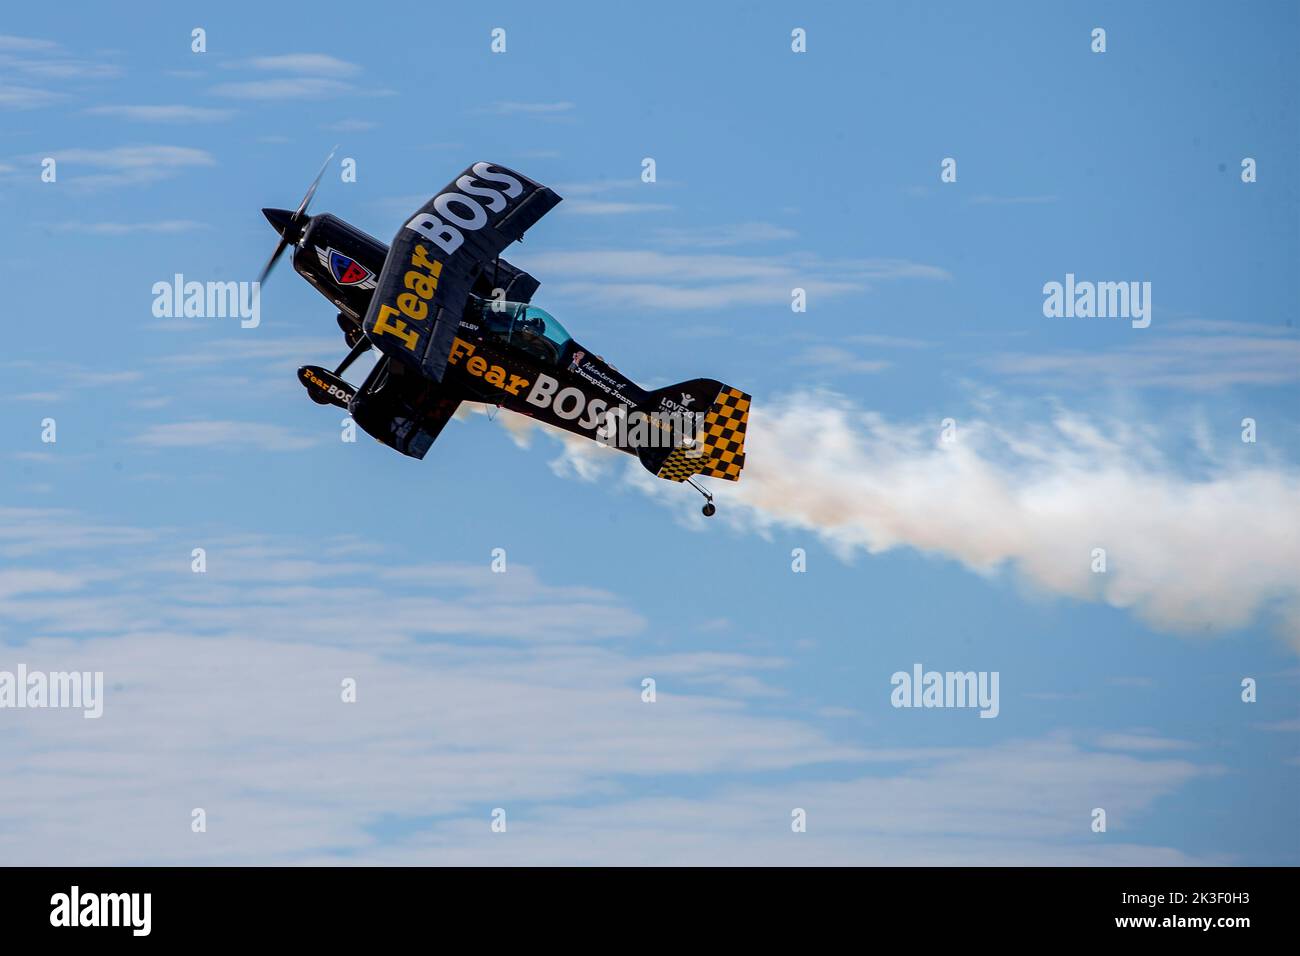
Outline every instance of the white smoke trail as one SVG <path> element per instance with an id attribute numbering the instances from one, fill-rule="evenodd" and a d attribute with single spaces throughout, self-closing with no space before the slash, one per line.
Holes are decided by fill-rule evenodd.
<path id="1" fill-rule="evenodd" d="M 1277 614 L 1289 639 L 1300 651 L 1300 469 L 1265 459 L 1257 445 L 1250 447 L 1255 464 L 1213 462 L 1192 477 L 1159 451 L 1152 434 L 1123 424 L 1102 431 L 1079 416 L 1059 412 L 1049 424 L 1005 426 L 986 421 L 958 421 L 955 441 L 942 441 L 939 421 L 916 427 L 892 424 L 831 393 L 816 392 L 775 399 L 753 409 L 748 431 L 746 468 L 739 484 L 716 482 L 723 517 L 748 530 L 803 529 L 815 533 L 839 553 L 877 553 L 904 546 L 951 558 L 982 574 L 1010 567 L 1047 592 L 1129 608 L 1151 625 L 1178 632 L 1233 629 L 1248 625 L 1261 613 Z M 558 471 L 588 479 L 628 461 L 628 480 L 652 495 L 681 507 L 681 489 L 653 478 L 635 463 L 581 439 L 572 439 L 555 465 Z M 1106 573 L 1093 571 L 1097 548 L 1105 549 Z"/>

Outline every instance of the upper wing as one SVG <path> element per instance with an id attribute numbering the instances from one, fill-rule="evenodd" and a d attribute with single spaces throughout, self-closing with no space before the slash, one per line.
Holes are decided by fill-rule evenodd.
<path id="1" fill-rule="evenodd" d="M 506 168 L 480 162 L 472 165 L 425 205 L 401 228 L 391 245 L 363 326 L 373 344 L 395 360 L 417 366 L 434 382 L 441 382 L 448 355 L 469 295 L 481 271 L 491 269 L 499 254 L 561 200 L 552 190 Z M 523 281 L 530 297 L 537 284 L 531 277 L 514 270 Z"/>
<path id="2" fill-rule="evenodd" d="M 529 303 L 540 284 L 534 277 L 503 259 L 494 259 L 492 263 L 485 265 L 476 280 L 471 290 L 474 295 L 489 299 L 493 298 L 499 289 L 505 301 Z"/>

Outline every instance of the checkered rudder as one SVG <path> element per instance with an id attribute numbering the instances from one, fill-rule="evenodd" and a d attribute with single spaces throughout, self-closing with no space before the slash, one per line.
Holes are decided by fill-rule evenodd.
<path id="1" fill-rule="evenodd" d="M 675 449 L 657 472 L 657 476 L 677 483 L 697 474 L 737 481 L 744 464 L 744 440 L 751 397 L 735 388 L 723 386 L 702 422 L 702 454 L 690 458 L 684 449 Z"/>

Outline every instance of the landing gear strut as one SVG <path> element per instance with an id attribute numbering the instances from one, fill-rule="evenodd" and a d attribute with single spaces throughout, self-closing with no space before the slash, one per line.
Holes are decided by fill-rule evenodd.
<path id="1" fill-rule="evenodd" d="M 696 490 L 703 495 L 706 500 L 706 503 L 702 509 L 703 516 L 710 517 L 716 513 L 716 508 L 713 502 L 713 495 L 698 485 L 692 479 L 688 478 L 685 480 Z"/>
<path id="2" fill-rule="evenodd" d="M 368 339 L 363 333 L 360 338 L 354 343 L 349 353 L 340 363 L 334 371 L 335 376 L 341 376 L 355 360 L 368 351 L 371 347 Z"/>

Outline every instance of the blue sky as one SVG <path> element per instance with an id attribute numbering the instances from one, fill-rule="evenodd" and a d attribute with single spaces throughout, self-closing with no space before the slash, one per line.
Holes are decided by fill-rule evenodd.
<path id="1" fill-rule="evenodd" d="M 10 275 L 0 438 L 0 666 L 105 671 L 105 715 L 1 710 L 0 859 L 31 863 L 300 862 L 1300 863 L 1300 665 L 1300 439 L 1293 269 L 1299 252 L 1294 4 L 1173 4 L 693 5 L 547 11 L 525 4 L 400 11 L 227 5 L 204 15 L 143 2 L 128 17 L 94 4 L 60 16 L 29 5 L 9 12 L 0 34 L 0 246 Z M 509 256 L 543 281 L 536 302 L 643 386 L 711 376 L 755 395 L 745 478 L 715 485 L 720 514 L 705 523 L 695 493 L 501 415 L 452 422 L 422 463 L 340 435 L 341 413 L 307 402 L 293 371 L 345 353 L 330 306 L 285 264 L 267 282 L 257 329 L 228 318 L 155 319 L 154 282 L 254 279 L 274 244 L 260 207 L 293 206 L 333 145 L 340 147 L 314 203 L 387 241 L 411 212 L 473 160 L 522 170 L 566 198 Z M 931 669 L 999 672 L 1000 714 L 893 708 L 890 675 L 918 661 Z M 1152 283 L 1153 321 L 1045 318 L 1042 287 L 1065 278 Z M 1258 703 L 1240 702 L 1241 678 L 1258 680 Z M 1107 548 L 1107 574 L 1088 569 L 1092 548 Z M 208 811 L 208 833 L 190 832 L 193 807 Z M 358 703 L 339 702 L 345 677 L 358 680 Z M 790 311 L 791 288 L 807 289 L 807 313 Z M 790 832 L 794 807 L 808 810 L 808 832 Z M 508 572 L 490 573 L 492 549 L 506 549 Z M 1092 808 L 1107 809 L 1108 832 L 1091 832 Z M 190 52 L 193 27 L 207 30 L 207 53 Z M 957 182 L 939 181 L 943 158 L 957 159 Z M 1107 30 L 1107 52 L 1090 52 L 1092 28 Z M 1257 160 L 1258 182 L 1241 182 L 1242 158 Z M 488 829 L 495 807 L 507 809 L 507 833 Z M 807 29 L 807 53 L 790 51 L 793 28 Z M 207 549 L 208 573 L 190 573 L 196 547 Z M 57 182 L 41 182 L 42 158 L 57 159 Z M 356 160 L 357 182 L 341 182 L 341 159 Z"/>

